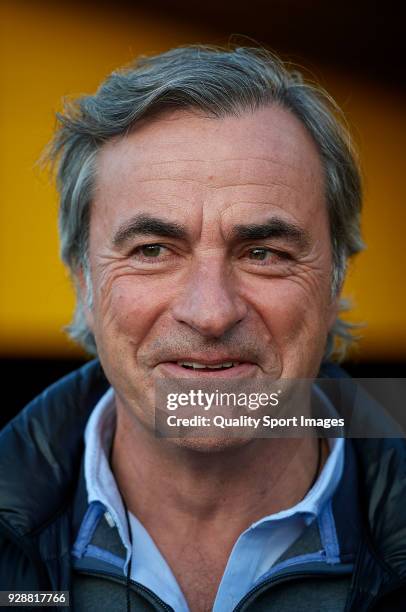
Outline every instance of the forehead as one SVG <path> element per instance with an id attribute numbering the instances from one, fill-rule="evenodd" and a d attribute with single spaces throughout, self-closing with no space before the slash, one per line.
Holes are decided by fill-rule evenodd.
<path id="1" fill-rule="evenodd" d="M 183 213 L 189 216 L 197 207 L 222 216 L 222 221 L 246 214 L 260 216 L 277 208 L 296 220 L 302 217 L 308 218 L 324 209 L 324 181 L 320 158 L 315 143 L 301 122 L 287 110 L 276 106 L 272 106 L 236 116 L 228 116 L 219 119 L 205 116 L 199 112 L 180 110 L 168 112 L 146 121 L 127 135 L 106 144 L 99 153 L 95 196 L 94 201 L 98 212 L 109 218 L 112 223 L 125 221 L 124 217 L 140 209 L 172 215 Z"/>

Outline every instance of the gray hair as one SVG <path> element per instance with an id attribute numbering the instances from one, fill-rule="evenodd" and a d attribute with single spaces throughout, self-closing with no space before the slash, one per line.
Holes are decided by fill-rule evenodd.
<path id="1" fill-rule="evenodd" d="M 95 339 L 87 324 L 76 272 L 81 268 L 84 272 L 88 288 L 88 306 L 92 303 L 88 255 L 90 209 L 95 179 L 97 153 L 106 142 L 115 137 L 123 136 L 136 125 L 139 120 L 168 109 L 196 108 L 216 118 L 252 111 L 270 104 L 276 104 L 292 112 L 307 129 L 316 143 L 324 169 L 326 197 L 328 207 L 333 260 L 332 281 L 332 297 L 336 296 L 342 287 L 348 259 L 363 249 L 360 231 L 361 185 L 360 175 L 348 132 L 340 110 L 328 94 L 316 84 L 304 80 L 299 72 L 291 69 L 274 55 L 263 48 L 244 48 L 226 49 L 202 46 L 188 46 L 174 49 L 152 57 L 142 57 L 126 68 L 113 72 L 102 84 L 95 94 L 83 96 L 65 106 L 64 113 L 56 115 L 60 124 L 49 150 L 49 157 L 57 166 L 57 184 L 60 195 L 59 223 L 61 243 L 61 257 L 69 269 L 77 288 L 77 304 L 72 324 L 68 328 L 69 334 L 91 354 L 97 354 Z M 338 319 L 328 338 L 325 357 L 332 355 L 335 346 L 345 347 L 352 340 L 351 325 Z"/>

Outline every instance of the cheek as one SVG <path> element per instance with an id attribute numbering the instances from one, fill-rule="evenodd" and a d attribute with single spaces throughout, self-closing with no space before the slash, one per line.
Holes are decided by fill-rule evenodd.
<path id="1" fill-rule="evenodd" d="M 161 288 L 159 292 L 149 284 L 145 278 L 123 277 L 111 284 L 108 291 L 104 295 L 102 291 L 96 306 L 99 334 L 110 339 L 113 344 L 129 343 L 138 346 L 148 334 L 161 314 L 165 309 L 168 300 L 167 293 Z"/>
<path id="2" fill-rule="evenodd" d="M 283 279 L 272 279 L 267 283 L 263 283 L 249 289 L 247 295 L 255 296 L 255 309 L 259 313 L 270 332 L 275 343 L 286 352 L 290 350 L 295 351 L 300 347 L 300 342 L 314 342 L 316 346 L 319 340 L 324 343 L 329 323 L 328 295 L 329 287 L 324 291 L 310 291 L 308 286 L 293 280 Z"/>

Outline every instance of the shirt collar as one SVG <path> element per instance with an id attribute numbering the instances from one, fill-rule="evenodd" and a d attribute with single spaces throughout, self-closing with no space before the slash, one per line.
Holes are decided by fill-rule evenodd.
<path id="1" fill-rule="evenodd" d="M 126 515 L 126 510 L 109 463 L 109 456 L 116 423 L 116 417 L 114 397 L 114 391 L 111 386 L 97 403 L 88 421 L 84 435 L 85 442 L 84 471 L 89 506 L 92 502 L 101 502 L 105 507 L 107 511 L 106 519 L 115 523 L 127 552 L 127 563 L 131 553 L 131 542 Z"/>
<path id="2" fill-rule="evenodd" d="M 85 478 L 89 504 L 95 501 L 101 502 L 106 508 L 110 516 L 118 528 L 122 541 L 127 551 L 127 561 L 131 553 L 131 542 L 128 529 L 125 507 L 109 464 L 109 456 L 115 425 L 115 414 L 114 391 L 111 387 L 102 397 L 95 407 L 90 417 L 85 430 L 85 451 L 84 466 Z M 252 525 L 251 529 L 293 517 L 302 516 L 306 523 L 310 523 L 315 517 L 319 515 L 324 505 L 333 495 L 341 478 L 344 466 L 344 438 L 329 438 L 330 454 L 317 480 L 302 500 L 290 508 L 264 517 Z M 317 392 L 329 411 L 335 413 L 334 408 L 325 394 L 319 388 Z"/>

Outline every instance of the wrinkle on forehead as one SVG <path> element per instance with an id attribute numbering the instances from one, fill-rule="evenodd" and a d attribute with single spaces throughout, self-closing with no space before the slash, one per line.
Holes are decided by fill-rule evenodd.
<path id="1" fill-rule="evenodd" d="M 170 212 L 171 220 L 192 223 L 214 221 L 222 225 L 222 231 L 232 223 L 240 223 L 249 206 L 249 220 L 259 222 L 261 214 L 271 215 L 273 209 L 279 209 L 287 220 L 304 221 L 304 212 L 308 225 L 324 203 L 324 174 L 318 150 L 310 135 L 296 117 L 286 110 L 273 106 L 237 117 L 209 118 L 178 111 L 172 114 L 170 120 L 158 117 L 123 137 L 107 144 L 100 150 L 95 196 L 95 200 L 109 216 L 108 224 L 122 213 L 121 222 L 136 212 L 145 211 L 157 213 Z"/>
<path id="2" fill-rule="evenodd" d="M 118 192 L 132 188 L 135 192 L 142 184 L 152 189 L 156 184 L 160 190 L 159 184 L 168 183 L 167 191 L 176 186 L 181 190 L 187 185 L 196 185 L 206 189 L 243 189 L 251 187 L 268 188 L 272 189 L 279 187 L 299 192 L 306 188 L 314 189 L 323 188 L 323 179 L 320 172 L 311 163 L 305 164 L 289 165 L 273 160 L 257 159 L 246 156 L 245 158 L 207 161 L 195 160 L 186 162 L 182 160 L 173 160 L 169 163 L 151 164 L 145 160 L 134 160 L 126 158 L 119 160 L 109 160 L 108 168 L 99 167 L 99 179 L 96 185 L 97 190 L 108 188 L 113 183 Z"/>
<path id="3" fill-rule="evenodd" d="M 285 161 L 281 162 L 280 160 L 269 157 L 250 155 L 249 159 L 255 162 L 265 162 L 280 165 L 286 166 L 291 168 L 295 168 L 295 165 L 290 165 Z M 215 160 L 218 162 L 246 162 L 248 158 L 244 157 L 228 157 L 226 158 L 219 158 Z M 179 160 L 173 160 L 169 159 L 167 160 L 157 161 L 151 162 L 150 166 L 158 166 L 170 164 L 180 164 Z M 208 164 L 213 162 L 213 158 L 201 159 L 191 158 L 187 159 L 183 158 L 181 161 L 186 163 L 189 162 L 198 162 L 203 164 L 206 163 Z"/>

